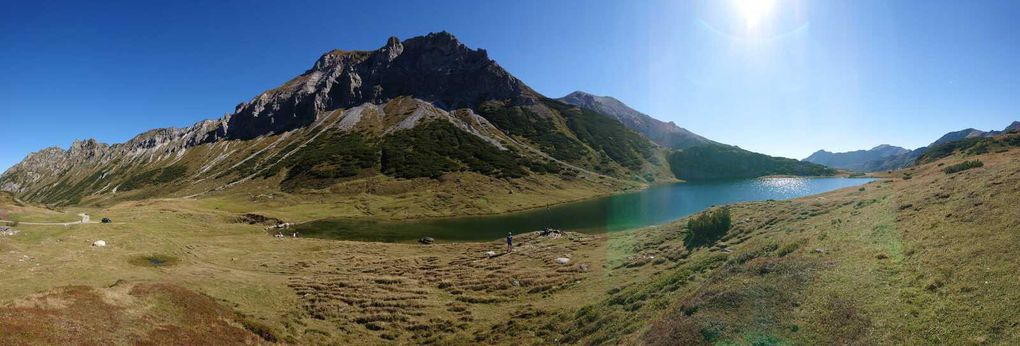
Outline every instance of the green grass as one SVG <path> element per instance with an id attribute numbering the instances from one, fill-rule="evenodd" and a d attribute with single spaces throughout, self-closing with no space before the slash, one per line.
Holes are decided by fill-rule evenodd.
<path id="1" fill-rule="evenodd" d="M 0 293 L 1 305 L 22 304 L 25 297 L 61 286 L 121 287 L 118 281 L 170 283 L 192 289 L 245 316 L 240 325 L 263 337 L 293 344 L 480 344 L 665 344 L 1016 344 L 1020 339 L 1020 290 L 1015 219 L 1011 213 L 1020 192 L 1020 149 L 978 155 L 985 168 L 948 176 L 936 164 L 964 161 L 965 151 L 936 163 L 917 165 L 910 180 L 896 179 L 794 200 L 741 203 L 729 206 L 729 228 L 715 211 L 653 228 L 594 236 L 569 233 L 557 239 L 521 235 L 515 253 L 487 259 L 483 252 L 502 250 L 501 241 L 433 245 L 364 243 L 301 238 L 276 239 L 266 235 L 261 226 L 235 223 L 239 214 L 250 211 L 285 219 L 336 214 L 336 204 L 307 201 L 308 196 L 282 196 L 272 202 L 225 198 L 205 200 L 161 199 L 125 202 L 103 209 L 79 208 L 56 211 L 22 208 L 16 213 L 26 220 L 73 220 L 79 211 L 113 218 L 117 224 L 61 226 L 22 225 L 17 236 L 0 238 L 5 284 Z M 196 327 L 179 306 L 193 300 L 161 299 L 154 313 L 165 329 Z M 709 231 L 713 246 L 687 248 L 688 232 L 725 229 L 724 235 Z M 126 323 L 90 337 L 119 338 L 135 335 Z M 173 267 L 151 268 L 144 264 L 155 254 L 179 259 Z M 432 200 L 395 197 L 392 205 L 425 205 Z M 138 305 L 110 294 L 106 301 L 137 310 Z M 108 241 L 105 249 L 88 246 L 97 238 Z M 556 264 L 555 257 L 570 256 L 570 265 Z M 473 190 L 499 183 L 481 179 Z M 347 196 L 343 200 L 361 205 L 364 201 Z M 60 324 L 34 324 L 46 328 L 60 328 Z M 101 339 L 95 343 L 116 343 L 119 339 Z M 463 173 L 465 181 L 480 175 Z"/>

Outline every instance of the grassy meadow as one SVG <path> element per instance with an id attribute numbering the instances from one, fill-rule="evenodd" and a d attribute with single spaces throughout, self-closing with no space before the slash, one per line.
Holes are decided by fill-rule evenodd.
<path id="1" fill-rule="evenodd" d="M 17 235 L 0 237 L 0 344 L 47 344 L 72 340 L 102 344 L 157 344 L 188 339 L 196 343 L 383 344 L 565 344 L 1020 344 L 1020 263 L 1015 258 L 1020 241 L 1020 150 L 1013 148 L 980 153 L 948 155 L 915 167 L 889 173 L 866 185 L 793 200 L 743 203 L 728 206 L 727 230 L 692 243 L 688 239 L 690 219 L 634 231 L 599 235 L 530 233 L 517 236 L 515 252 L 505 254 L 502 239 L 479 243 L 395 244 L 273 237 L 260 226 L 237 221 L 242 213 L 253 212 L 290 221 L 305 221 L 328 216 L 440 216 L 461 205 L 465 214 L 512 210 L 532 204 L 531 199 L 568 200 L 589 196 L 591 186 L 550 196 L 521 188 L 489 200 L 466 193 L 445 204 L 418 203 L 437 200 L 430 194 L 388 196 L 351 193 L 341 203 L 336 196 L 247 196 L 223 194 L 190 199 L 158 199 L 123 202 L 100 208 L 50 209 L 2 200 L 13 221 L 74 222 L 83 211 L 114 223 L 60 226 L 19 224 Z M 487 182 L 439 180 L 432 183 L 504 188 Z M 945 169 L 974 159 L 983 163 L 960 171 Z M 495 196 L 494 191 L 476 190 L 478 196 Z M 90 246 L 101 238 L 107 247 Z M 395 179 L 379 185 L 400 186 Z"/>

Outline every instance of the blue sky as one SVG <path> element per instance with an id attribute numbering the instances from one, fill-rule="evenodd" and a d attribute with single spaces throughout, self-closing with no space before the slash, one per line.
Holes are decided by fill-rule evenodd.
<path id="1" fill-rule="evenodd" d="M 121 142 L 149 128 L 186 125 L 232 111 L 234 106 L 307 70 L 318 56 L 332 48 L 376 49 L 390 36 L 409 37 L 442 30 L 450 31 L 472 48 L 483 48 L 504 67 L 543 94 L 557 98 L 576 89 L 613 96 L 643 112 L 680 125 L 712 139 L 768 154 L 801 158 L 818 149 L 845 151 L 887 143 L 912 148 L 924 145 L 946 132 L 963 128 L 1000 129 L 1020 117 L 1020 23 L 1020 1 L 767 1 L 763 11 L 737 0 L 710 1 L 236 1 L 187 1 L 61 2 L 37 1 L 4 4 L 0 17 L 0 171 L 21 160 L 27 153 L 51 146 L 67 147 L 75 138 L 96 138 L 105 142 Z"/>

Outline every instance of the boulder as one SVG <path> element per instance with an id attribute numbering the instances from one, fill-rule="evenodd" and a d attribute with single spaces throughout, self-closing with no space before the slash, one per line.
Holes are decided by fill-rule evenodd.
<path id="1" fill-rule="evenodd" d="M 496 252 L 494 251 L 487 251 L 483 253 L 488 257 L 492 257 L 496 256 Z"/>
<path id="2" fill-rule="evenodd" d="M 422 244 L 429 245 L 434 243 L 434 238 L 430 237 L 424 237 L 418 240 L 418 242 Z"/>
<path id="3" fill-rule="evenodd" d="M 552 237 L 554 238 L 562 236 L 562 231 L 555 229 L 550 228 L 546 228 L 541 231 L 540 235 L 544 237 Z"/>
<path id="4" fill-rule="evenodd" d="M 107 243 L 103 240 L 98 240 L 92 243 L 93 248 L 94 247 L 103 247 L 107 246 Z"/>
<path id="5" fill-rule="evenodd" d="M 555 260 L 557 263 L 562 264 L 564 265 L 569 264 L 570 260 L 569 258 L 563 257 L 559 257 L 561 258 L 556 258 Z"/>

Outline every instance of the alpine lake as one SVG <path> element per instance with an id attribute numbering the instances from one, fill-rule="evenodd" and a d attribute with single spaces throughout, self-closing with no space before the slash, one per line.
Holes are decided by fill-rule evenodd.
<path id="1" fill-rule="evenodd" d="M 431 237 L 438 241 L 456 242 L 489 241 L 505 237 L 509 231 L 515 234 L 541 230 L 547 228 L 586 233 L 618 232 L 667 223 L 693 214 L 713 206 L 752 201 L 792 199 L 864 184 L 875 179 L 869 178 L 822 177 L 818 178 L 786 177 L 766 177 L 753 179 L 686 182 L 657 185 L 642 190 L 505 214 L 393 221 L 388 220 L 349 218 L 324 219 L 296 225 L 300 236 L 344 240 L 384 242 L 412 242 L 424 237 Z"/>

